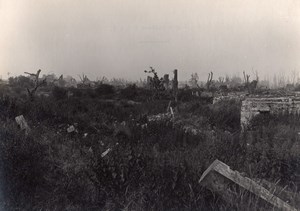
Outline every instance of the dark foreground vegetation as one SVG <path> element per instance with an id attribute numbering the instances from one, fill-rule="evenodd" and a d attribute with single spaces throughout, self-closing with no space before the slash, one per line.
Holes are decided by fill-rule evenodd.
<path id="1" fill-rule="evenodd" d="M 34 101 L 28 101 L 25 96 L 2 93 L 0 100 L 0 154 L 1 208 L 7 210 L 229 210 L 242 209 L 241 205 L 230 206 L 216 195 L 198 185 L 198 180 L 205 169 L 216 159 L 223 161 L 233 169 L 242 172 L 250 178 L 262 178 L 293 191 L 299 190 L 300 160 L 300 116 L 295 115 L 267 116 L 257 116 L 249 128 L 242 132 L 240 126 L 240 102 L 232 101 L 224 101 L 211 105 L 212 99 L 193 96 L 183 90 L 179 90 L 177 111 L 174 120 L 148 121 L 150 115 L 166 112 L 171 97 L 167 94 L 162 98 L 154 99 L 150 91 L 132 85 L 126 88 L 120 89 L 107 85 L 102 85 L 95 89 L 53 88 L 49 97 L 37 96 Z M 31 128 L 31 132 L 27 135 L 17 127 L 14 118 L 22 113 Z M 77 130 L 69 134 L 66 129 L 72 124 Z M 200 129 L 197 133 L 186 129 L 187 127 Z M 108 149 L 112 149 L 104 157 L 102 153 Z"/>

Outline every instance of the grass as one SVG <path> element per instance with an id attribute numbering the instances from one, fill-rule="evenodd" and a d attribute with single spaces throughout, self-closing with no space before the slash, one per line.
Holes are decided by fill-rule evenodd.
<path id="1" fill-rule="evenodd" d="M 223 161 L 233 169 L 242 172 L 252 178 L 263 178 L 272 182 L 277 181 L 280 186 L 299 190 L 299 179 L 300 159 L 298 147 L 298 116 L 271 116 L 267 121 L 261 122 L 258 117 L 253 120 L 255 127 L 242 133 L 240 132 L 239 113 L 239 104 L 232 101 L 227 101 L 214 105 L 205 100 L 190 99 L 179 103 L 179 112 L 174 124 L 168 121 L 147 122 L 147 116 L 167 111 L 168 100 L 151 100 L 143 103 L 143 91 L 135 87 L 129 87 L 125 91 L 111 90 L 115 93 L 107 97 L 101 95 L 101 91 L 96 95 L 74 95 L 68 98 L 60 96 L 38 97 L 32 102 L 23 101 L 17 98 L 5 97 L 0 98 L 0 140 L 0 162 L 3 199 L 2 204 L 8 210 L 130 210 L 227 210 L 238 209 L 246 204 L 230 206 L 214 193 L 199 186 L 198 181 L 204 170 L 216 159 Z M 26 138 L 15 124 L 14 117 L 23 114 L 32 130 Z M 202 129 L 197 134 L 187 133 L 183 128 L 187 125 Z M 67 125 L 75 125 L 79 133 L 66 133 Z M 100 156 L 108 148 L 113 149 L 104 157 Z M 126 98 L 122 98 L 118 93 L 126 93 Z M 133 100 L 138 103 L 133 104 L 127 100 Z M 131 95 L 131 90 L 138 94 Z M 148 127 L 141 127 L 145 122 Z M 127 123 L 120 127 L 122 121 Z M 92 94 L 93 90 L 85 91 Z"/>

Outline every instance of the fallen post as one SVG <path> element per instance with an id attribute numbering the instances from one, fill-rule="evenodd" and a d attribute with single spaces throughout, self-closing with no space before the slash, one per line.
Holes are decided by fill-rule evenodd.
<path id="1" fill-rule="evenodd" d="M 215 160 L 206 170 L 202 175 L 199 181 L 200 185 L 201 185 L 218 194 L 227 202 L 234 205 L 236 202 L 238 197 L 241 196 L 242 200 L 248 204 L 255 203 L 255 205 L 260 207 L 267 206 L 271 208 L 276 208 L 280 210 L 289 210 L 296 211 L 297 209 L 293 207 L 278 197 L 273 194 L 268 190 L 252 180 L 246 177 L 242 176 L 239 172 L 231 170 L 229 166 L 219 160 Z"/>

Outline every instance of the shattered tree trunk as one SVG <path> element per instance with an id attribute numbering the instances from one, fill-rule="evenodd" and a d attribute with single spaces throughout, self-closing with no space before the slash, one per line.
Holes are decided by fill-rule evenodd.
<path id="1" fill-rule="evenodd" d="M 178 71 L 176 68 L 174 71 L 173 88 L 172 86 L 173 92 L 173 94 L 176 104 L 178 100 Z"/>
<path id="2" fill-rule="evenodd" d="M 216 193 L 221 197 L 227 202 L 233 205 L 240 202 L 244 204 L 244 203 L 254 207 L 256 206 L 260 209 L 264 209 L 267 207 L 271 209 L 275 208 L 279 210 L 289 210 L 295 211 L 297 210 L 278 197 L 274 195 L 269 191 L 252 180 L 246 177 L 242 176 L 239 172 L 231 170 L 229 166 L 218 160 L 215 160 L 203 174 L 200 179 L 199 182 L 201 185 Z M 237 199 L 240 197 L 242 199 Z"/>
<path id="3" fill-rule="evenodd" d="M 163 80 L 163 82 L 165 90 L 169 90 L 169 81 L 170 83 L 169 79 L 169 75 L 167 74 L 165 74 Z"/>
<path id="4" fill-rule="evenodd" d="M 35 78 L 35 83 L 34 81 L 35 85 L 34 88 L 30 90 L 31 89 L 27 88 L 28 95 L 30 99 L 30 100 L 34 100 L 34 97 L 37 90 L 40 86 L 46 83 L 46 78 L 41 82 L 39 82 L 39 77 L 41 70 L 39 69 L 36 74 L 32 73 L 24 72 L 24 73 L 29 75 Z"/>
<path id="5" fill-rule="evenodd" d="M 213 72 L 210 72 L 208 76 L 207 83 L 207 89 L 209 92 L 210 88 L 210 87 L 212 83 L 213 76 Z"/>

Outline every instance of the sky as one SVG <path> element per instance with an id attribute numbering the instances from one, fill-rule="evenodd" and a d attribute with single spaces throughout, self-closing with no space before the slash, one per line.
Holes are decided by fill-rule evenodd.
<path id="1" fill-rule="evenodd" d="M 291 75 L 292 71 L 300 72 L 300 0 L 142 0 L 0 0 L 0 75 L 4 78 L 29 72 L 35 72 L 40 68 L 44 74 L 71 75 L 76 77 L 84 72 L 90 79 L 100 78 L 104 76 L 108 78 L 123 78 L 129 80 L 137 80 L 146 78 L 145 69 L 149 70 L 150 66 L 155 67 L 160 77 L 167 73 L 172 77 L 172 71 L 178 68 L 179 80 L 189 80 L 191 73 L 198 73 L 200 80 L 206 80 L 208 73 L 213 70 L 215 76 L 241 75 L 244 70 L 251 75 L 255 70 L 262 76 L 277 74 L 284 74 Z"/>

